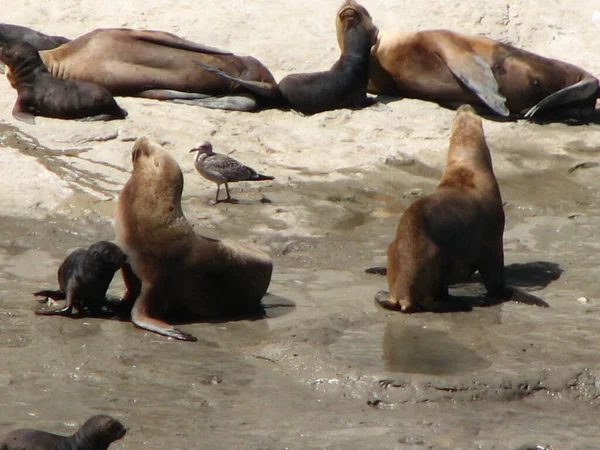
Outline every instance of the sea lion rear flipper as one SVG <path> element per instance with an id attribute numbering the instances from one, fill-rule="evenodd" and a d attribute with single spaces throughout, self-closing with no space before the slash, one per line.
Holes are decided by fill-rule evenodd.
<path id="1" fill-rule="evenodd" d="M 558 106 L 564 104 L 593 97 L 598 91 L 598 80 L 594 78 L 586 78 L 572 85 L 553 93 L 542 100 L 537 104 L 531 108 L 524 114 L 524 118 L 531 118 L 540 110 Z"/>
<path id="2" fill-rule="evenodd" d="M 12 112 L 13 117 L 18 120 L 22 121 L 29 124 L 34 125 L 35 123 L 35 118 L 33 115 L 22 110 L 19 99 L 17 99 L 17 101 L 14 106 Z"/>
<path id="3" fill-rule="evenodd" d="M 209 54 L 231 55 L 233 53 L 231 52 L 191 41 L 181 38 L 173 34 L 160 31 L 138 30 L 131 30 L 130 35 L 132 38 L 156 44 L 174 48 Z"/>
<path id="4" fill-rule="evenodd" d="M 387 275 L 387 267 L 385 266 L 377 266 L 365 269 L 365 273 L 372 274 L 383 275 Z"/>
<path id="5" fill-rule="evenodd" d="M 281 98 L 281 92 L 277 84 L 265 82 L 244 79 L 230 75 L 221 70 L 201 63 L 197 61 L 194 61 L 198 66 L 207 71 L 237 83 L 245 87 L 252 92 L 262 97 L 272 99 Z"/>
<path id="6" fill-rule="evenodd" d="M 506 106 L 506 98 L 499 91 L 499 87 L 491 68 L 482 58 L 473 53 L 467 52 L 462 48 L 450 55 L 440 55 L 452 73 L 467 87 L 475 94 L 490 108 L 495 112 L 503 116 L 509 116 L 510 112 Z"/>
<path id="7" fill-rule="evenodd" d="M 35 296 L 39 297 L 50 298 L 54 300 L 62 300 L 66 299 L 66 295 L 63 291 L 59 290 L 58 291 L 50 290 L 42 290 L 34 293 L 32 294 Z"/>
<path id="8" fill-rule="evenodd" d="M 258 107 L 258 103 L 255 97 L 251 94 L 239 94 L 235 95 L 231 95 L 218 97 L 206 96 L 205 98 L 191 99 L 177 99 L 169 100 L 174 103 L 185 104 L 195 106 L 199 106 L 212 109 L 218 109 L 238 111 L 255 111 Z"/>

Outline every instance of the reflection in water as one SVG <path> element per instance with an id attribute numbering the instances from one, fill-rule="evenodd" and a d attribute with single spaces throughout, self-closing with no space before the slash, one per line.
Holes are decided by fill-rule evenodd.
<path id="1" fill-rule="evenodd" d="M 392 321 L 387 321 L 383 338 L 383 357 L 388 369 L 398 372 L 427 374 L 434 375 L 446 375 L 466 373 L 482 370 L 491 366 L 490 362 L 481 357 L 475 352 L 451 338 L 447 333 L 416 326 L 407 325 Z"/>

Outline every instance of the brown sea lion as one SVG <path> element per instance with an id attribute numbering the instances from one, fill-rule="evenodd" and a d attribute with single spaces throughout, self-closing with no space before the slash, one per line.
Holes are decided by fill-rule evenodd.
<path id="1" fill-rule="evenodd" d="M 61 78 L 92 82 L 105 87 L 115 96 L 143 97 L 162 100 L 193 99 L 191 103 L 206 107 L 243 110 L 251 110 L 257 107 L 256 100 L 247 89 L 198 67 L 196 61 L 215 67 L 231 75 L 258 81 L 274 82 L 273 77 L 267 68 L 251 56 L 238 56 L 226 51 L 187 40 L 166 32 L 120 28 L 116 29 L 98 29 L 77 38 L 55 49 L 40 52 L 42 60 L 52 74 Z"/>
<path id="2" fill-rule="evenodd" d="M 1 23 L 0 24 L 0 46 L 13 41 L 22 41 L 27 42 L 35 47 L 39 51 L 53 49 L 69 41 L 70 39 L 60 36 L 47 35 L 29 28 L 23 26 Z"/>
<path id="3" fill-rule="evenodd" d="M 157 144 L 144 137 L 137 140 L 132 151 L 133 171 L 119 195 L 115 218 L 116 241 L 129 257 L 122 271 L 127 290 L 123 301 L 132 304 L 131 318 L 135 326 L 180 340 L 197 340 L 193 336 L 163 322 L 168 314 L 177 313 L 207 318 L 255 316 L 262 313 L 261 300 L 269 285 L 273 268 L 271 258 L 262 251 L 226 240 L 216 240 L 196 234 L 181 210 L 181 198 L 183 187 L 183 175 L 177 162 Z"/>
<path id="4" fill-rule="evenodd" d="M 78 431 L 70 436 L 63 436 L 48 432 L 34 429 L 21 429 L 10 432 L 0 439 L 0 449 L 5 450 L 106 450 L 111 443 L 122 438 L 126 433 L 126 429 L 118 420 L 106 415 L 96 415 L 89 418 Z"/>
<path id="5" fill-rule="evenodd" d="M 106 293 L 116 271 L 120 269 L 126 261 L 126 255 L 116 244 L 106 241 L 101 241 L 92 245 L 87 249 L 78 249 L 69 254 L 58 269 L 59 291 L 45 290 L 36 292 L 32 295 L 60 300 L 66 300 L 66 304 L 62 309 L 45 311 L 35 311 L 40 315 L 71 315 L 74 306 L 81 313 L 88 312 L 92 315 L 101 314 L 105 301 Z"/>
<path id="6" fill-rule="evenodd" d="M 230 75 L 217 68 L 212 68 L 205 64 L 198 64 L 203 68 L 248 88 L 257 94 L 264 104 L 275 106 L 285 106 L 306 114 L 312 114 L 324 111 L 350 107 L 362 107 L 370 105 L 374 102 L 365 95 L 369 76 L 369 67 L 370 49 L 373 43 L 374 31 L 368 26 L 361 25 L 361 16 L 353 9 L 342 6 L 339 10 L 337 16 L 340 26 L 340 31 L 344 44 L 340 57 L 328 71 L 287 75 L 278 84 L 273 81 L 269 83 L 253 81 L 244 76 L 236 77 Z"/>
<path id="7" fill-rule="evenodd" d="M 367 10 L 354 0 L 346 0 L 345 5 L 355 11 L 366 28 L 373 31 L 374 46 L 371 51 L 370 76 L 368 91 L 372 93 L 429 100 L 444 104 L 461 103 L 483 104 L 500 116 L 513 116 L 529 118 L 542 112 L 568 118 L 572 116 L 583 118 L 590 116 L 595 110 L 596 100 L 600 95 L 598 79 L 579 67 L 560 61 L 543 57 L 482 36 L 463 34 L 448 30 L 425 30 L 413 32 L 394 32 L 378 30 Z M 338 17 L 336 22 L 339 47 L 344 49 L 343 24 Z"/>
<path id="8" fill-rule="evenodd" d="M 13 41 L 0 47 L 0 60 L 6 64 L 8 68 L 7 76 L 13 88 L 17 90 L 18 96 L 12 112 L 14 117 L 19 120 L 30 123 L 34 123 L 34 115 L 66 119 L 91 118 L 99 120 L 121 119 L 127 117 L 127 112 L 120 108 L 109 91 L 100 85 L 76 80 L 65 80 L 57 78 L 50 74 L 44 65 L 35 47 L 28 43 L 20 41 Z"/>
<path id="9" fill-rule="evenodd" d="M 376 298 L 380 305 L 389 309 L 411 312 L 421 309 L 442 309 L 445 305 L 436 302 L 448 298 L 448 285 L 468 279 L 476 270 L 480 272 L 490 300 L 509 299 L 547 306 L 542 300 L 506 285 L 504 269 L 503 238 L 505 218 L 500 190 L 494 174 L 490 153 L 486 143 L 481 120 L 470 105 L 464 105 L 459 108 L 452 124 L 446 166 L 437 188 L 434 192 L 418 200 L 409 207 L 400 219 L 395 238 L 388 248 L 387 279 L 390 291 L 389 296 L 379 294 Z"/>

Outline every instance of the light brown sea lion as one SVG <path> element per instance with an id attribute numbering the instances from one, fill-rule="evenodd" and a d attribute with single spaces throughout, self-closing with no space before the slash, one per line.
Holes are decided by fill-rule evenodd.
<path id="1" fill-rule="evenodd" d="M 163 100 L 194 99 L 194 104 L 206 107 L 247 110 L 256 109 L 257 103 L 247 89 L 197 66 L 196 61 L 215 67 L 231 75 L 264 82 L 274 82 L 273 77 L 267 68 L 251 56 L 238 56 L 223 50 L 186 40 L 170 33 L 155 31 L 119 28 L 115 29 L 97 29 L 81 36 L 55 49 L 39 52 L 50 73 L 60 78 L 92 82 L 105 87 L 115 96 L 125 96 L 142 97 Z"/>
<path id="2" fill-rule="evenodd" d="M 7 77 L 12 87 L 17 90 L 17 98 L 11 114 L 17 119 L 29 123 L 35 123 L 34 116 L 42 116 L 66 119 L 79 119 L 86 118 L 97 120 L 124 119 L 128 113 L 120 107 L 107 89 L 97 84 L 76 80 L 66 80 L 57 78 L 49 73 L 34 46 L 24 41 L 14 41 L 0 46 L 0 60 L 5 63 L 8 68 Z"/>
<path id="3" fill-rule="evenodd" d="M 254 81 L 243 76 L 235 77 L 207 64 L 198 64 L 203 68 L 246 87 L 258 95 L 263 105 L 288 107 L 305 114 L 312 114 L 324 111 L 350 107 L 360 108 L 374 104 L 373 100 L 367 97 L 366 92 L 369 75 L 369 66 L 370 50 L 374 33 L 371 29 L 361 23 L 361 18 L 354 9 L 342 7 L 338 10 L 337 18 L 340 24 L 341 39 L 344 43 L 340 57 L 328 71 L 286 75 L 279 83 Z"/>
<path id="4" fill-rule="evenodd" d="M 542 112 L 564 117 L 586 118 L 594 112 L 597 99 L 600 95 L 598 79 L 579 67 L 560 61 L 543 57 L 482 36 L 463 34 L 448 30 L 425 30 L 413 32 L 395 32 L 378 30 L 367 10 L 354 0 L 346 0 L 345 6 L 355 10 L 366 28 L 373 30 L 375 43 L 371 51 L 370 76 L 368 91 L 372 93 L 429 100 L 441 103 L 463 103 L 484 104 L 498 115 L 530 118 Z M 339 47 L 344 48 L 342 25 L 338 17 L 336 22 Z"/>
<path id="5" fill-rule="evenodd" d="M 116 242 L 127 254 L 129 264 L 124 264 L 123 273 L 127 289 L 124 300 L 132 304 L 131 318 L 135 326 L 180 340 L 196 340 L 196 338 L 165 323 L 165 316 L 174 312 L 208 318 L 255 315 L 262 312 L 261 301 L 269 285 L 272 272 L 272 259 L 262 251 L 226 240 L 221 241 L 196 234 L 181 210 L 181 198 L 183 187 L 183 175 L 177 162 L 157 144 L 144 137 L 137 140 L 132 151 L 133 170 L 131 176 L 119 195 L 115 218 Z"/>
<path id="6" fill-rule="evenodd" d="M 476 270 L 480 272 L 490 301 L 510 299 L 547 306 L 542 300 L 506 285 L 504 269 L 503 238 L 505 218 L 500 190 L 494 174 L 490 153 L 486 143 L 481 120 L 470 105 L 463 105 L 458 110 L 452 125 L 446 166 L 437 188 L 434 192 L 418 200 L 409 207 L 400 219 L 395 238 L 388 248 L 387 279 L 390 292 L 388 296 L 378 294 L 376 298 L 380 305 L 389 309 L 411 312 L 421 309 L 440 309 L 447 306 L 436 302 L 448 298 L 448 285 L 468 279 Z"/>
<path id="7" fill-rule="evenodd" d="M 106 415 L 95 415 L 86 421 L 77 432 L 70 436 L 63 436 L 48 432 L 34 429 L 21 429 L 10 432 L 0 439 L 0 449 L 5 450 L 106 450 L 111 443 L 122 438 L 126 433 L 126 429 L 118 420 Z"/>

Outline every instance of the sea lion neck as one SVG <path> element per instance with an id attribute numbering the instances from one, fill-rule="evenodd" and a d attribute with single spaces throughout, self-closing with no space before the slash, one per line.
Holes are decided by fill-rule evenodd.
<path id="1" fill-rule="evenodd" d="M 452 125 L 449 150 L 446 163 L 447 167 L 458 165 L 493 171 L 491 158 L 488 146 L 487 146 L 481 120 L 477 117 L 463 115 L 455 119 Z"/>

